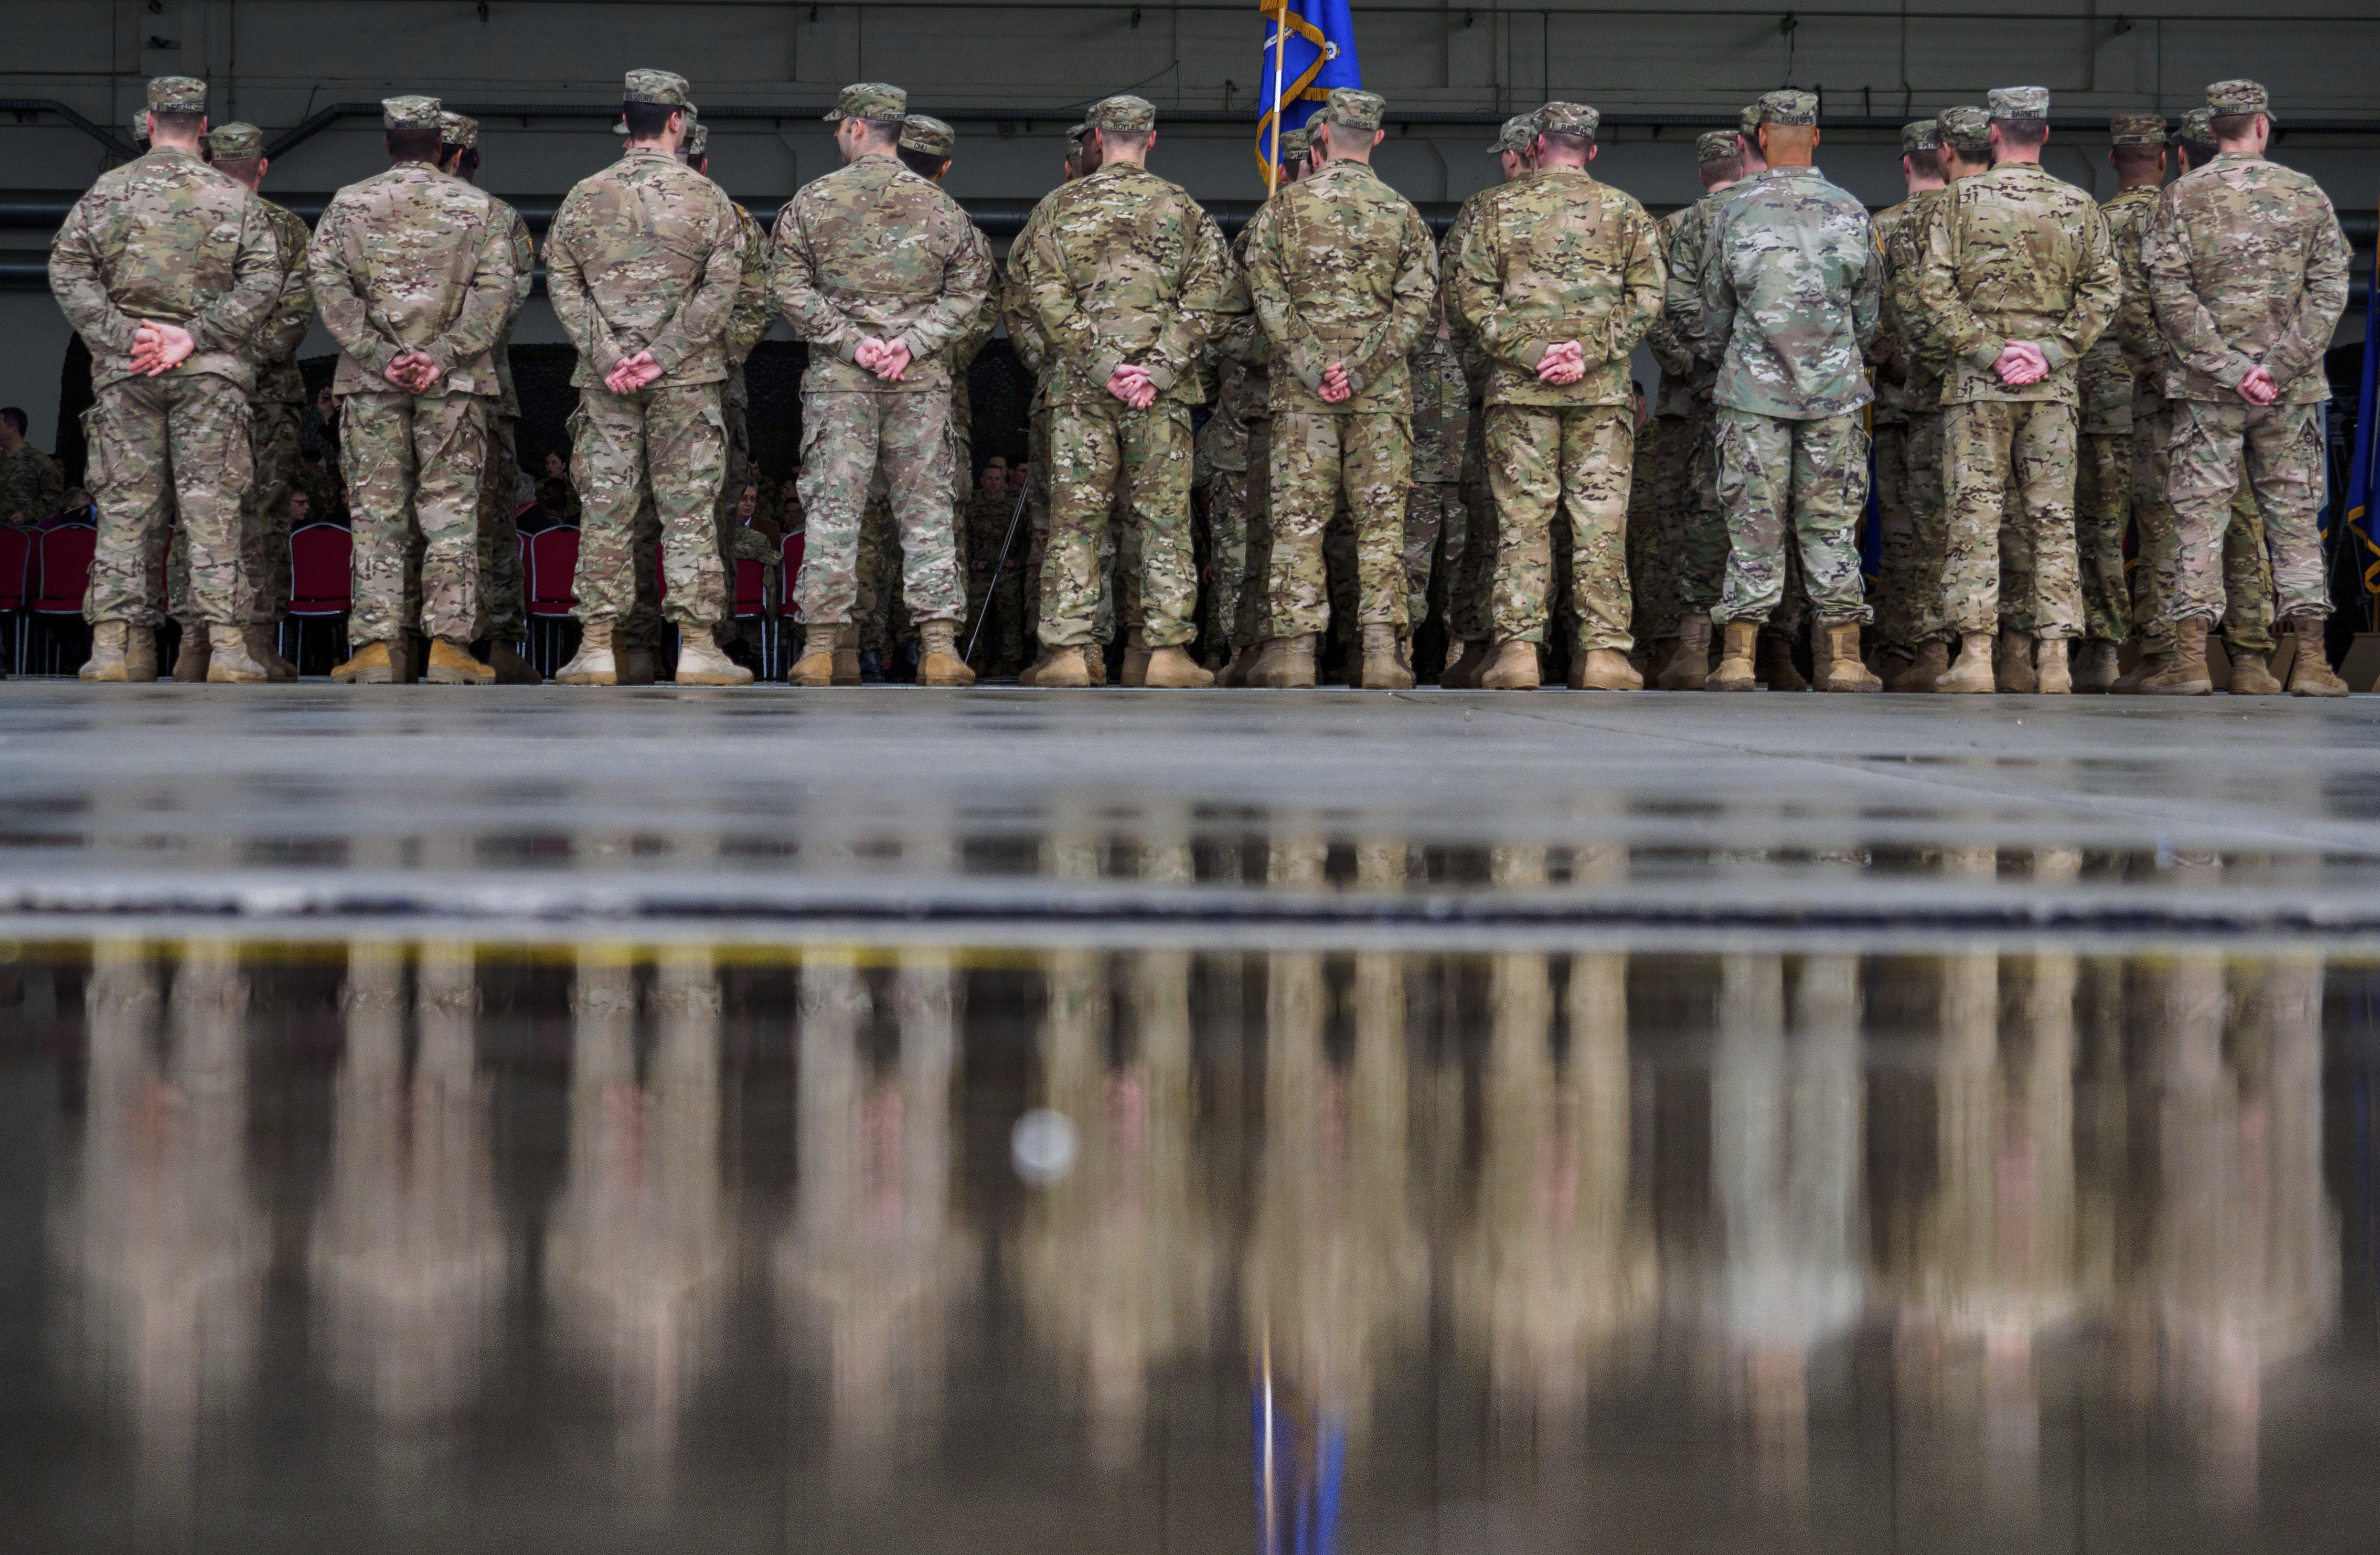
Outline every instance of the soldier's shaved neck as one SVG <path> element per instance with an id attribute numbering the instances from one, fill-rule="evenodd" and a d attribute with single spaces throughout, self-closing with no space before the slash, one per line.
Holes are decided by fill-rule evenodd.
<path id="1" fill-rule="evenodd" d="M 1737 182 L 1742 176 L 1742 165 L 1739 157 L 1728 156 L 1716 158 L 1698 164 L 1697 176 L 1706 193 Z"/>
<path id="2" fill-rule="evenodd" d="M 384 144 L 392 163 L 420 162 L 435 165 L 439 159 L 441 144 L 439 128 L 435 125 L 424 127 L 408 127 L 384 129 Z"/>
<path id="3" fill-rule="evenodd" d="M 260 189 L 267 165 L 267 159 L 260 158 L 221 159 L 212 164 L 216 170 L 244 186 L 252 193 Z"/>
<path id="4" fill-rule="evenodd" d="M 846 164 L 869 155 L 896 156 L 900 127 L 898 120 L 882 123 L 854 118 L 845 118 L 837 122 L 835 138 L 838 149 Z"/>
<path id="5" fill-rule="evenodd" d="M 1766 123 L 1759 127 L 1760 152 L 1766 167 L 1805 167 L 1813 164 L 1815 151 L 1821 139 L 1816 126 Z"/>
<path id="6" fill-rule="evenodd" d="M 1940 160 L 1946 183 L 1953 183 L 1961 178 L 1985 173 L 1990 170 L 1991 163 L 1987 152 L 1970 158 L 1947 143 L 1940 150 Z"/>
<path id="7" fill-rule="evenodd" d="M 199 155 L 209 124 L 205 115 L 176 113 L 164 113 L 152 110 L 149 115 L 152 149 L 174 148 Z"/>
<path id="8" fill-rule="evenodd" d="M 1594 159 L 1597 149 L 1594 142 L 1581 136 L 1567 134 L 1557 135 L 1540 134 L 1534 142 L 1534 163 L 1537 168 L 1566 167 L 1582 170 Z"/>
<path id="9" fill-rule="evenodd" d="M 2167 168 L 2167 155 L 2163 147 L 2148 145 L 2125 145 L 2112 148 L 2108 162 L 2119 176 L 2120 189 L 2146 187 L 2154 188 L 2163 184 Z"/>
<path id="10" fill-rule="evenodd" d="M 2262 156 L 2269 144 L 2270 122 L 2266 115 L 2260 114 L 2250 115 L 2226 115 L 2210 120 L 2220 153 Z"/>
<path id="11" fill-rule="evenodd" d="M 1384 138 L 1384 132 L 1378 130 L 1362 130 L 1342 125 L 1320 122 L 1316 125 L 1311 159 L 1316 162 L 1342 161 L 1369 164 L 1374 147 Z"/>
<path id="12" fill-rule="evenodd" d="M 1906 190 L 1910 194 L 1944 188 L 1944 183 L 1938 147 L 1921 152 L 1905 153 L 1901 159 Z"/>
<path id="13" fill-rule="evenodd" d="M 1134 133 L 1094 128 L 1086 140 L 1087 150 L 1091 151 L 1098 167 L 1117 163 L 1145 165 L 1156 138 L 1156 132 Z"/>
<path id="14" fill-rule="evenodd" d="M 1994 119 L 1990 127 L 1992 158 L 1995 164 L 2039 164 L 2047 138 L 2047 125 L 2041 121 L 2006 121 Z"/>

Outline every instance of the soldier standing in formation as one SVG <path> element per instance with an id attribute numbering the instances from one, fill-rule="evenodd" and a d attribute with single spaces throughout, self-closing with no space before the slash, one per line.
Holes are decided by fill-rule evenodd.
<path id="1" fill-rule="evenodd" d="M 1905 268 L 1897 259 L 1901 231 L 1921 222 L 1943 185 L 1938 123 L 1930 119 L 1906 124 L 1901 130 L 1901 164 L 1907 198 L 1872 217 L 1876 249 L 1885 264 L 1878 329 L 1868 352 L 1876 397 L 1874 413 L 1875 469 L 1881 546 L 1876 604 L 1879 674 L 1888 690 L 1906 691 L 1939 584 L 1941 489 L 1938 391 L 1913 368 L 1898 287 Z M 1912 410 L 1912 384 L 1925 390 L 1928 404 L 1924 411 Z"/>
<path id="2" fill-rule="evenodd" d="M 727 469 L 722 387 L 728 376 L 727 337 L 742 281 L 745 235 L 733 204 L 717 186 L 678 160 L 686 128 L 687 82 L 668 71 L 642 69 L 626 73 L 623 113 L 629 139 L 618 163 L 576 185 L 555 215 L 548 245 L 549 289 L 556 313 L 579 355 L 573 380 L 582 397 L 573 420 L 574 480 L 585 507 L 577 588 L 584 636 L 579 652 L 555 678 L 562 684 L 618 684 L 614 634 L 636 607 L 638 559 L 634 540 L 639 508 L 649 502 L 659 518 L 667 614 L 681 634 L 675 680 L 682 685 L 744 685 L 754 677 L 718 649 L 713 630 L 730 610 L 715 504 Z"/>
<path id="3" fill-rule="evenodd" d="M 0 524 L 29 528 L 59 510 L 65 491 L 61 470 L 54 457 L 28 442 L 29 419 L 21 407 L 0 407 Z"/>

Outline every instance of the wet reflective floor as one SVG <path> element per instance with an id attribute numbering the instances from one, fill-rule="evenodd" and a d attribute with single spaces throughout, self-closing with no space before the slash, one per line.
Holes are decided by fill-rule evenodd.
<path id="1" fill-rule="evenodd" d="M 1208 1552 L 2370 1550 L 2380 1524 L 2380 1370 L 2374 1323 L 2380 966 L 2325 942 L 2082 954 L 2060 939 L 1870 954 L 1852 948 L 1257 949 L 1202 945 L 432 939 L 413 933 L 283 942 L 123 935 L 0 948 L 0 1542 L 20 1550 Z"/>

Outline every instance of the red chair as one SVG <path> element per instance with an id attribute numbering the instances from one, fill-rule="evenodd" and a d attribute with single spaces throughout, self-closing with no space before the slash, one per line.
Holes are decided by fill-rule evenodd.
<path id="1" fill-rule="evenodd" d="M 551 678 L 562 662 L 559 650 L 562 630 L 576 610 L 575 577 L 581 536 L 577 528 L 556 527 L 525 536 L 524 601 L 528 623 L 532 662 Z"/>
<path id="2" fill-rule="evenodd" d="M 31 553 L 32 558 L 25 592 L 30 598 L 30 612 L 32 617 L 53 621 L 81 618 L 95 550 L 96 528 L 88 524 L 68 524 L 42 532 Z M 55 662 L 59 645 L 55 629 L 48 636 L 53 673 L 60 673 Z"/>
<path id="3" fill-rule="evenodd" d="M 33 535 L 28 530 L 0 526 L 0 613 L 13 618 L 9 621 L 13 663 L 22 664 L 27 623 L 24 613 L 30 590 L 30 579 L 33 553 Z"/>
<path id="4" fill-rule="evenodd" d="M 772 629 L 775 608 L 768 588 L 768 569 L 761 562 L 747 559 L 734 560 L 734 593 L 732 613 L 736 622 L 757 620 L 760 623 L 759 645 L 763 677 L 772 677 Z"/>
<path id="5" fill-rule="evenodd" d="M 343 622 L 352 609 L 352 568 L 353 539 L 350 530 L 324 521 L 302 526 L 291 534 L 291 593 L 285 629 L 290 639 L 282 650 L 294 663 L 303 659 L 306 626 L 310 621 L 334 619 Z"/>

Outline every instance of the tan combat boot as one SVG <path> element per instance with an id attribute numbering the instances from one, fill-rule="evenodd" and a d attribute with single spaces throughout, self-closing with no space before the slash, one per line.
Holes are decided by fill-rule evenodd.
<path id="1" fill-rule="evenodd" d="M 855 687 L 863 685 L 857 624 L 847 624 L 843 629 L 832 654 L 831 685 L 841 687 Z"/>
<path id="2" fill-rule="evenodd" d="M 1098 651 L 1096 645 L 1045 648 L 1041 660 L 1033 667 L 1033 685 L 1038 688 L 1087 688 L 1095 685 L 1087 660 Z"/>
<path id="3" fill-rule="evenodd" d="M 1273 638 L 1267 642 L 1248 680 L 1251 686 L 1265 688 L 1312 688 L 1316 684 L 1315 658 L 1316 639 L 1312 633 Z"/>
<path id="4" fill-rule="evenodd" d="M 212 650 L 211 634 L 202 623 L 183 624 L 176 660 L 169 677 L 176 682 L 186 684 L 201 684 L 208 679 Z"/>
<path id="5" fill-rule="evenodd" d="M 2270 673 L 2269 655 L 2242 650 L 2229 650 L 2227 646 L 2230 662 L 2230 673 L 2226 690 L 2229 695 L 2251 695 L 2274 696 L 2285 694 L 2285 686 Z"/>
<path id="6" fill-rule="evenodd" d="M 2119 648 L 2115 643 L 2099 639 L 2090 639 L 2085 641 L 2071 669 L 2072 688 L 2076 694 L 2107 694 L 2114 689 L 2119 675 Z"/>
<path id="7" fill-rule="evenodd" d="M 658 681 L 657 653 L 651 646 L 639 642 L 624 640 L 621 634 L 615 630 L 613 650 L 618 686 L 652 686 Z"/>
<path id="8" fill-rule="evenodd" d="M 577 686 L 615 686 L 620 684 L 618 661 L 613 646 L 617 624 L 607 621 L 589 623 L 583 627 L 581 643 L 574 657 L 554 674 L 556 685 Z"/>
<path id="9" fill-rule="evenodd" d="M 1649 682 L 1664 671 L 1676 654 L 1678 648 L 1678 638 L 1674 634 L 1655 639 L 1644 652 L 1644 660 L 1640 671 L 1640 676 Z M 1635 662 L 1632 655 L 1632 665 Z"/>
<path id="10" fill-rule="evenodd" d="M 1908 675 L 1916 660 L 1913 651 L 1904 647 L 1893 647 L 1881 650 L 1876 653 L 1873 668 L 1883 685 L 1888 689 Z"/>
<path id="11" fill-rule="evenodd" d="M 1675 651 L 1653 681 L 1656 688 L 1663 690 L 1704 690 L 1708 674 L 1712 624 L 1707 613 L 1691 613 L 1682 616 Z"/>
<path id="12" fill-rule="evenodd" d="M 1462 639 L 1457 645 L 1455 654 L 1442 670 L 1439 683 L 1442 689 L 1478 689 L 1480 677 L 1494 656 L 1492 645 L 1487 638 Z"/>
<path id="13" fill-rule="evenodd" d="M 957 622 L 935 619 L 919 624 L 921 653 L 918 668 L 918 684 L 932 687 L 964 687 L 975 685 L 978 677 L 959 655 L 956 640 Z"/>
<path id="14" fill-rule="evenodd" d="M 136 627 L 123 621 L 111 621 L 93 624 L 91 654 L 77 673 L 79 680 L 95 683 L 127 683 L 140 679 L 153 681 L 156 677 L 152 628 Z M 139 674 L 132 645 L 135 638 L 146 638 L 148 672 L 145 677 Z"/>
<path id="15" fill-rule="evenodd" d="M 786 671 L 786 683 L 795 686 L 824 687 L 832 684 L 834 664 L 841 635 L 849 628 L 840 624 L 813 624 L 808 627 L 803 652 Z"/>
<path id="16" fill-rule="evenodd" d="M 1366 624 L 1362 628 L 1363 651 L 1358 685 L 1365 689 L 1406 690 L 1416 684 L 1395 627 L 1388 624 Z"/>
<path id="17" fill-rule="evenodd" d="M 1771 691 L 1802 692 L 1811 690 L 1810 682 L 1803 677 L 1793 659 L 1791 641 L 1779 631 L 1764 630 L 1758 634 L 1755 656 L 1755 678 Z"/>
<path id="18" fill-rule="evenodd" d="M 2290 695 L 2300 697 L 2347 697 L 2351 690 L 2347 682 L 2333 670 L 2327 658 L 2325 619 L 2317 615 L 2300 615 L 2289 623 L 2297 637 L 2297 651 L 2287 687 Z M 2234 688 L 2238 685 L 2235 668 Z"/>
<path id="19" fill-rule="evenodd" d="M 2034 643 L 2030 635 L 2005 628 L 1998 636 L 1993 664 L 1996 691 L 2006 694 L 2033 694 L 2037 687 L 2034 664 Z"/>
<path id="20" fill-rule="evenodd" d="M 545 676 L 518 654 L 510 641 L 499 638 L 492 640 L 487 662 L 493 673 L 495 683 L 501 685 L 543 685 Z"/>
<path id="21" fill-rule="evenodd" d="M 470 655 L 468 643 L 442 638 L 432 639 L 423 675 L 424 680 L 432 685 L 486 685 L 494 683 L 494 669 Z"/>
<path id="22" fill-rule="evenodd" d="M 244 634 L 250 658 L 265 668 L 269 681 L 275 683 L 294 683 L 298 677 L 296 666 L 279 652 L 273 643 L 274 628 L 268 625 L 255 625 L 245 628 Z"/>
<path id="23" fill-rule="evenodd" d="M 1123 687 L 1137 688 L 1146 686 L 1148 669 L 1152 651 L 1147 644 L 1142 630 L 1135 627 L 1127 635 L 1127 645 L 1121 667 L 1120 683 Z"/>
<path id="24" fill-rule="evenodd" d="M 1993 662 L 1994 635 L 1986 632 L 1961 633 L 1959 658 L 1936 682 L 1935 691 L 1945 694 L 1992 694 L 1998 688 Z"/>
<path id="25" fill-rule="evenodd" d="M 2066 639 L 2039 638 L 2035 643 L 2034 670 L 2037 693 L 2046 695 L 2068 695 L 2073 690 L 2069 656 L 2070 645 Z"/>
<path id="26" fill-rule="evenodd" d="M 349 660 L 334 666 L 330 679 L 343 683 L 383 685 L 396 683 L 399 669 L 393 656 L 391 644 L 383 641 L 364 644 L 356 650 Z"/>
<path id="27" fill-rule="evenodd" d="M 1760 623 L 1745 620 L 1729 622 L 1723 626 L 1721 660 L 1717 669 L 1705 677 L 1705 690 L 1728 692 L 1754 690 L 1757 684 L 1755 664 L 1760 628 Z"/>
<path id="28" fill-rule="evenodd" d="M 1567 683 L 1572 690 L 1631 692 L 1643 689 L 1645 679 L 1627 657 L 1613 650 L 1596 649 L 1573 654 Z"/>
<path id="29" fill-rule="evenodd" d="M 209 656 L 206 681 L 210 684 L 264 684 L 269 678 L 267 669 L 251 657 L 248 650 L 246 628 L 237 626 L 212 625 L 205 628 L 209 641 Z"/>
<path id="30" fill-rule="evenodd" d="M 1084 648 L 1082 659 L 1092 686 L 1103 687 L 1109 684 L 1108 659 L 1108 643 L 1096 641 Z"/>
<path id="31" fill-rule="evenodd" d="M 1168 646 L 1153 650 L 1144 674 L 1143 684 L 1148 688 L 1181 689 L 1208 688 L 1215 684 L 1215 674 L 1196 663 L 1183 647 Z"/>
<path id="32" fill-rule="evenodd" d="M 1822 660 L 1816 685 L 1818 691 L 1852 693 L 1881 692 L 1885 682 L 1867 669 L 1861 655 L 1861 626 L 1856 622 L 1815 628 L 1817 641 L 1813 650 Z"/>
<path id="33" fill-rule="evenodd" d="M 2140 684 L 2168 667 L 2172 661 L 2169 635 L 2161 633 L 2154 638 L 2143 634 L 2141 655 L 2131 669 L 2119 674 L 2111 688 L 2111 695 L 2138 695 Z"/>
<path id="34" fill-rule="evenodd" d="M 2209 624 L 2201 617 L 2174 622 L 2172 662 L 2139 684 L 2139 693 L 2147 696 L 2211 696 L 2213 688 L 2206 659 L 2206 636 Z"/>
<path id="35" fill-rule="evenodd" d="M 711 627 L 688 626 L 681 628 L 679 651 L 673 679 L 679 686 L 741 686 L 753 684 L 753 672 L 732 661 L 718 646 Z"/>
<path id="36" fill-rule="evenodd" d="M 1513 638 L 1504 638 L 1498 641 L 1495 659 L 1482 674 L 1479 684 L 1480 689 L 1495 691 L 1535 690 L 1542 685 L 1538 644 Z"/>
<path id="37" fill-rule="evenodd" d="M 1920 644 L 1909 669 L 1888 682 L 1887 689 L 1894 693 L 1913 694 L 1931 694 L 1937 691 L 1937 681 L 1949 670 L 1948 644 L 1938 638 Z"/>

